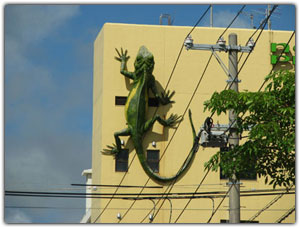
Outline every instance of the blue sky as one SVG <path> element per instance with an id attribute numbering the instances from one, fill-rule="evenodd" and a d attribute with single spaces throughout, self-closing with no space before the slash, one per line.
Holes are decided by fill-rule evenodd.
<path id="1" fill-rule="evenodd" d="M 6 5 L 4 9 L 4 29 L 5 47 L 4 58 L 5 62 L 4 99 L 5 155 L 4 159 L 5 169 L 5 190 L 46 191 L 64 191 L 71 188 L 70 183 L 84 183 L 84 178 L 80 176 L 82 171 L 91 167 L 92 110 L 93 42 L 105 22 L 122 23 L 145 24 L 158 24 L 160 14 L 169 13 L 174 20 L 173 24 L 179 26 L 193 26 L 209 5 L 180 5 Z M 81 199 L 39 199 L 27 197 L 17 197 L 5 196 L 5 206 L 11 206 L 56 207 L 51 209 L 11 208 L 5 208 L 5 221 L 19 223 L 78 223 L 84 213 L 85 201 Z M 278 30 L 295 30 L 295 5 L 279 5 L 279 18 L 272 19 L 272 28 Z M 214 5 L 214 27 L 226 27 L 242 5 Z M 258 26 L 259 22 L 263 19 L 263 15 L 255 14 L 253 10 L 265 9 L 267 5 L 247 5 L 244 11 L 254 14 L 254 25 Z M 241 15 L 233 27 L 250 28 L 250 18 L 245 15 Z M 198 25 L 209 26 L 209 15 Z M 83 189 L 74 188 L 70 191 L 83 191 Z"/>

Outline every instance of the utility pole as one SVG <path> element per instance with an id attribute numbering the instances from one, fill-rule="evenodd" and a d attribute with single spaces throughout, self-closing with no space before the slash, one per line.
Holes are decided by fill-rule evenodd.
<path id="1" fill-rule="evenodd" d="M 268 18 L 270 13 L 271 7 L 271 6 L 269 3 L 268 6 L 266 10 L 266 18 Z M 268 22 L 268 30 L 271 30 L 271 21 L 269 17 Z"/>
<path id="2" fill-rule="evenodd" d="M 229 185 L 231 186 L 229 194 L 229 223 L 240 223 L 240 184 L 235 174 L 229 180 Z M 229 88 L 230 89 L 238 92 L 238 77 L 237 51 L 235 50 L 230 50 L 228 55 L 229 59 L 229 72 L 230 74 L 228 82 Z M 239 140 L 237 132 L 236 125 L 237 115 L 233 110 L 229 110 L 229 126 L 231 126 L 228 141 L 230 147 L 234 147 L 239 145 Z M 234 32 L 229 35 L 229 46 L 237 45 L 237 36 Z"/>
<path id="3" fill-rule="evenodd" d="M 188 36 L 185 41 L 184 44 L 187 50 L 204 50 L 211 51 L 224 71 L 228 77 L 227 83 L 230 85 L 229 89 L 231 89 L 238 92 L 238 85 L 239 81 L 237 76 L 238 72 L 237 59 L 237 54 L 240 52 L 244 52 L 248 53 L 252 51 L 254 47 L 254 43 L 252 39 L 249 40 L 246 46 L 237 45 L 237 34 L 233 33 L 229 35 L 229 45 L 226 45 L 226 41 L 221 36 L 217 43 L 218 44 L 209 45 L 211 44 L 194 44 L 191 36 Z M 229 223 L 240 223 L 240 184 L 237 179 L 235 175 L 229 180 L 230 189 L 229 196 Z M 225 125 L 221 125 L 217 126 L 212 126 L 208 133 L 205 131 L 205 127 L 200 128 L 203 129 L 200 138 L 200 145 L 204 147 L 224 147 L 227 143 L 226 139 L 225 139 L 220 136 L 224 135 L 224 130 L 220 135 L 220 131 Z M 230 147 L 237 146 L 239 143 L 236 126 L 236 120 L 237 116 L 232 109 L 229 112 L 229 122 L 230 132 L 228 138 L 228 142 Z M 218 56 L 217 52 L 228 52 L 228 69 L 225 65 L 219 56 Z"/>
<path id="4" fill-rule="evenodd" d="M 211 4 L 210 11 L 210 27 L 213 27 L 213 7 Z"/>

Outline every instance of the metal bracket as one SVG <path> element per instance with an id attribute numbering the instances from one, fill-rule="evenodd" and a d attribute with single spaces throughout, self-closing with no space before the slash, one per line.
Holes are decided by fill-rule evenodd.
<path id="1" fill-rule="evenodd" d="M 222 124 L 216 123 L 218 124 L 213 124 L 212 128 L 211 126 L 211 131 L 226 131 L 229 127 L 231 125 L 227 124 Z M 202 131 L 204 129 L 204 125 L 202 125 L 201 127 Z"/>
<path id="2" fill-rule="evenodd" d="M 226 182 L 226 186 L 233 185 L 241 185 L 244 183 L 237 181 L 236 183 L 228 182 Z"/>
<path id="3" fill-rule="evenodd" d="M 212 54 L 213 54 L 220 65 L 226 74 L 228 76 L 232 78 L 232 75 L 230 73 L 228 69 L 223 62 L 216 52 L 213 50 L 212 49 Z"/>
<path id="4" fill-rule="evenodd" d="M 241 81 L 242 80 L 237 80 L 237 78 L 235 78 L 235 80 L 232 79 L 232 77 L 229 79 L 225 81 L 228 83 L 230 83 L 234 81 L 234 82 L 240 83 Z"/>
<path id="5" fill-rule="evenodd" d="M 205 44 L 193 44 L 190 40 L 189 42 L 185 42 L 185 46 L 188 51 L 188 49 L 195 50 L 205 50 L 218 51 L 222 51 L 226 52 L 231 51 L 245 52 L 248 53 L 252 51 L 253 47 L 249 46 L 231 45 L 213 44 L 215 45 Z"/>

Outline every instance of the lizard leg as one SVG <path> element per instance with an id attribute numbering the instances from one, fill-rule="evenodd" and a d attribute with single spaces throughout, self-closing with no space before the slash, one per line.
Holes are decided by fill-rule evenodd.
<path id="1" fill-rule="evenodd" d="M 147 121 L 146 122 L 144 126 L 144 132 L 147 132 L 154 124 L 158 119 L 159 118 L 161 118 L 157 115 L 151 119 Z"/>
<path id="2" fill-rule="evenodd" d="M 158 122 L 164 126 L 169 127 L 175 127 L 176 124 L 182 121 L 182 116 L 179 116 L 175 114 L 171 114 L 169 118 L 165 120 L 158 116 L 157 121 L 158 119 Z"/>
<path id="3" fill-rule="evenodd" d="M 131 132 L 129 128 L 125 128 L 127 129 L 124 129 L 120 131 L 114 133 L 115 140 L 116 142 L 118 152 L 119 151 L 121 151 L 121 141 L 119 137 L 120 136 L 127 136 L 131 135 Z"/>
<path id="4" fill-rule="evenodd" d="M 100 152 L 102 152 L 102 154 L 107 155 L 117 155 L 121 150 L 121 141 L 119 137 L 120 136 L 127 136 L 131 135 L 131 132 L 129 128 L 127 128 L 120 131 L 114 133 L 115 140 L 116 144 L 111 145 L 113 146 L 108 146 L 107 144 L 107 148 Z"/>
<path id="5" fill-rule="evenodd" d="M 182 116 L 179 116 L 172 114 L 171 115 L 167 120 L 163 119 L 158 115 L 157 115 L 151 119 L 146 122 L 144 128 L 144 132 L 148 131 L 153 125 L 157 120 L 161 125 L 168 127 L 173 127 L 178 123 L 182 121 Z"/>

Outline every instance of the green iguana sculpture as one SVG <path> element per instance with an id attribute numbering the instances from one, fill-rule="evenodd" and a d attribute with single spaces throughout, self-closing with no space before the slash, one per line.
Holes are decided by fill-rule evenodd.
<path id="1" fill-rule="evenodd" d="M 170 93 L 169 90 L 166 94 L 162 93 L 160 97 L 155 84 L 155 79 L 152 74 L 154 67 L 154 58 L 151 52 L 150 53 L 144 45 L 139 50 L 134 64 L 135 70 L 134 72 L 127 72 L 127 62 L 129 58 L 127 55 L 127 49 L 124 53 L 122 47 L 120 52 L 116 49 L 118 56 L 114 58 L 121 62 L 121 66 L 120 73 L 133 80 L 133 86 L 130 92 L 125 105 L 125 115 L 128 127 L 114 134 L 116 144 L 112 146 L 106 146 L 109 147 L 101 152 L 106 155 L 117 155 L 121 150 L 121 142 L 119 136 L 131 136 L 137 154 L 142 167 L 148 176 L 156 182 L 160 184 L 167 184 L 174 180 L 177 181 L 189 168 L 196 154 L 197 150 L 193 149 L 189 153 L 188 157 L 177 174 L 171 177 L 163 177 L 153 172 L 147 163 L 145 154 L 143 150 L 142 141 L 145 134 L 153 125 L 157 121 L 164 126 L 169 127 L 173 127 L 182 120 L 183 117 L 172 114 L 170 116 L 167 120 L 162 119 L 160 116 L 156 115 L 150 120 L 145 119 L 148 106 L 148 93 L 149 88 L 162 105 L 164 105 L 175 102 L 170 100 L 175 92 Z M 193 132 L 194 140 L 196 136 L 191 117 L 191 112 L 189 112 L 190 120 Z"/>

